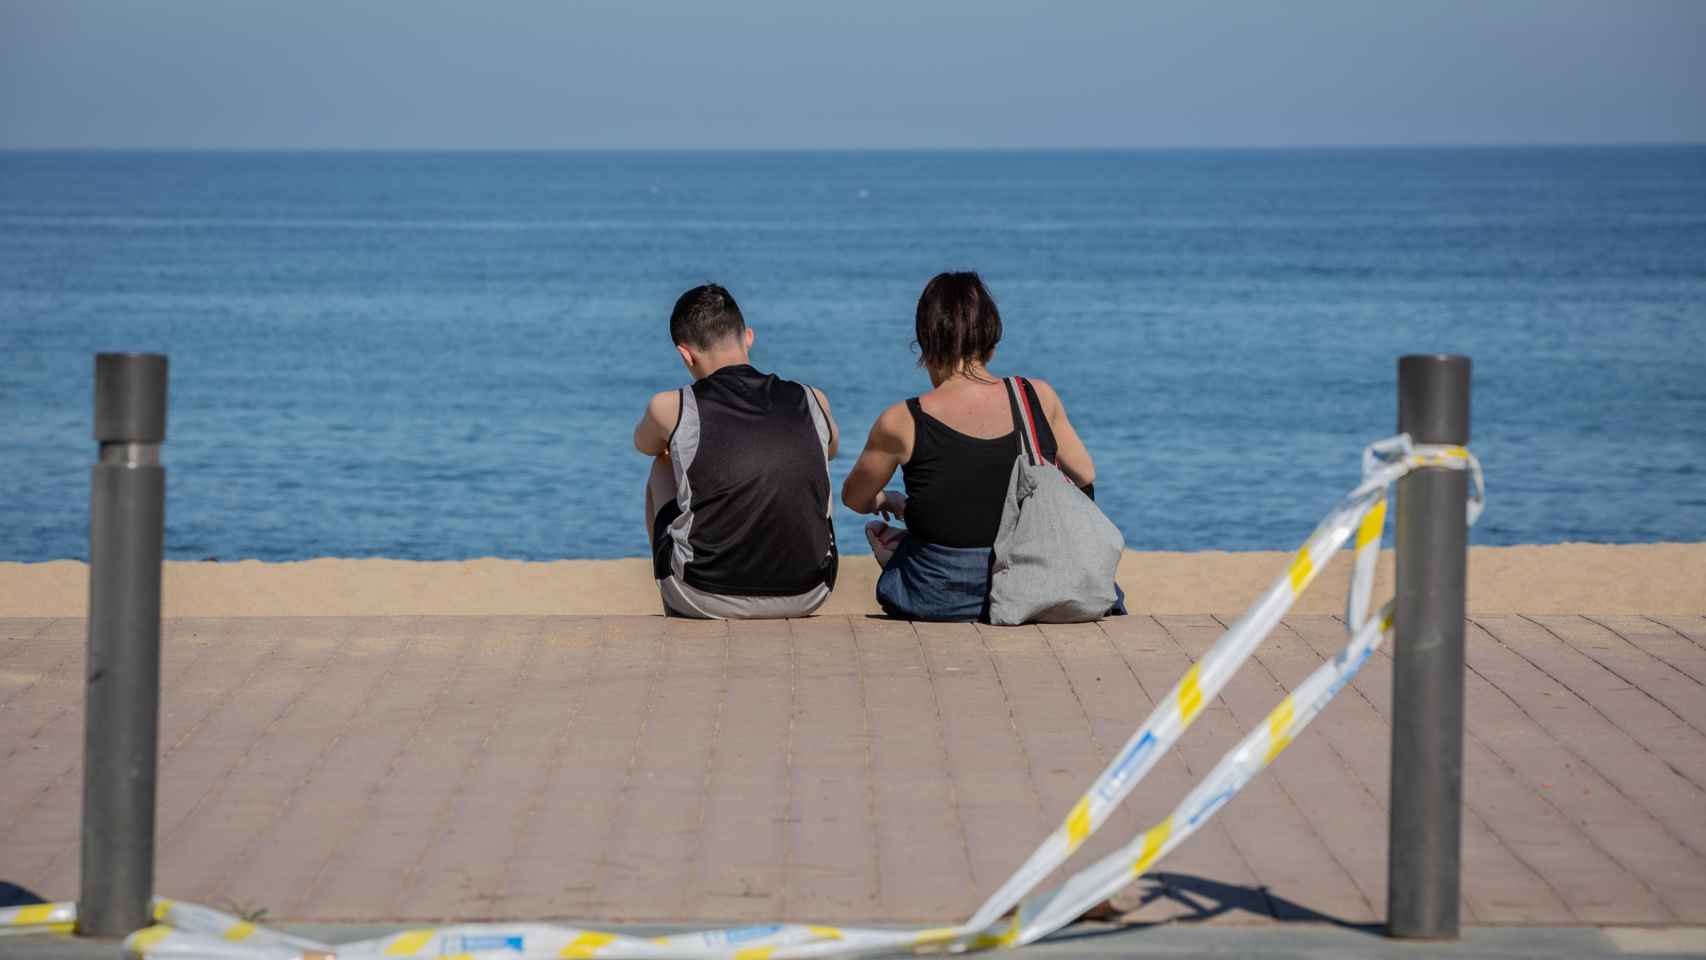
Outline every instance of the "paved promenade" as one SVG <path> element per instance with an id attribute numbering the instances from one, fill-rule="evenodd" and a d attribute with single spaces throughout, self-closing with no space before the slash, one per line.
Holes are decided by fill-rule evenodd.
<path id="1" fill-rule="evenodd" d="M 286 921 L 395 921 L 521 917 L 621 921 L 939 921 L 963 918 L 1063 816 L 1081 789 L 1222 627 L 1205 615 L 1117 618 L 1100 625 L 1006 628 L 901 623 L 863 616 L 730 624 L 633 617 L 228 618 L 167 621 L 156 888 L 163 894 Z M 1479 616 L 1470 621 L 1464 915 L 1467 924 L 1706 924 L 1706 617 Z M 1118 902 L 1142 921 L 1188 916 L 1218 925 L 1296 920 L 1377 922 L 1384 903 L 1390 660 L 1382 653 L 1266 774 Z M 0 619 L 0 878 L 54 900 L 76 897 L 84 631 L 81 619 Z M 1219 755 L 1343 640 L 1343 625 L 1329 616 L 1290 618 L 1087 849 L 1100 854 L 1164 814 Z"/>

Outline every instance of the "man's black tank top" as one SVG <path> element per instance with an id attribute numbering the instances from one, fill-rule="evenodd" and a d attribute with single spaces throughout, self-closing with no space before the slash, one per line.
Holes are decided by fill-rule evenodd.
<path id="1" fill-rule="evenodd" d="M 993 547 L 1000 522 L 1013 464 L 1021 449 L 1017 432 L 994 438 L 976 438 L 960 432 L 926 413 L 915 396 L 905 401 L 914 421 L 915 437 L 911 457 L 902 467 L 907 503 L 904 520 L 909 533 L 937 545 L 960 548 Z M 1051 462 L 1057 455 L 1056 442 L 1033 387 L 1027 381 L 1024 388 L 1036 421 L 1039 448 Z"/>
<path id="2" fill-rule="evenodd" d="M 681 391 L 681 416 L 668 444 L 678 489 L 678 514 L 669 521 L 669 547 L 656 558 L 659 579 L 671 574 L 690 586 L 716 594 L 740 596 L 792 596 L 834 582 L 837 559 L 831 522 L 831 488 L 827 463 L 829 424 L 814 394 L 804 385 L 759 372 L 745 364 L 721 368 Z"/>

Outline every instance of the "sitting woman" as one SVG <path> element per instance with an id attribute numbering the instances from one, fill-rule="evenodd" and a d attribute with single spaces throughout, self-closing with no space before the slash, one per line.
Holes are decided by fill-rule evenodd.
<path id="1" fill-rule="evenodd" d="M 908 619 L 958 621 L 987 619 L 992 556 L 1015 459 L 1022 449 L 1015 426 L 1018 416 L 1004 383 L 986 369 L 1003 332 L 996 304 L 976 273 L 942 273 L 927 283 L 916 308 L 916 344 L 934 389 L 887 408 L 874 423 L 865 446 L 842 488 L 842 502 L 854 511 L 904 520 L 905 530 L 872 520 L 865 529 L 883 571 L 876 590 L 886 613 Z M 1037 448 L 1092 497 L 1095 466 L 1054 389 L 1041 380 L 1027 380 L 1024 394 L 1036 420 Z M 898 467 L 903 473 L 905 494 L 884 489 Z"/>

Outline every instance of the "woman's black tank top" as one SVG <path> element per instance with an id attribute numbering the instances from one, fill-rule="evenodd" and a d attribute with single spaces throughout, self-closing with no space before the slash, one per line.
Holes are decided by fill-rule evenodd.
<path id="1" fill-rule="evenodd" d="M 907 504 L 904 520 L 909 533 L 937 545 L 960 548 L 993 547 L 1000 522 L 1013 464 L 1020 451 L 1018 435 L 1012 432 L 997 438 L 978 438 L 961 433 L 926 413 L 915 396 L 905 401 L 914 421 L 915 437 L 911 457 L 902 467 Z M 1057 455 L 1056 442 L 1033 387 L 1027 381 L 1024 392 L 1035 414 L 1039 447 L 1051 462 Z"/>

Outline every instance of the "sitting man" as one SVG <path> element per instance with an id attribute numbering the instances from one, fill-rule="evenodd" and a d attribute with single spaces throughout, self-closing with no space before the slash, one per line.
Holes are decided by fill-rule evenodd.
<path id="1" fill-rule="evenodd" d="M 635 430 L 634 443 L 639 452 L 655 458 L 646 487 L 645 508 L 657 579 L 666 615 L 702 618 L 780 618 L 808 616 L 828 598 L 838 571 L 828 461 L 837 454 L 838 430 L 822 391 L 755 370 L 748 360 L 754 336 L 729 292 L 711 283 L 688 291 L 677 300 L 669 323 L 679 357 L 696 379 L 692 385 L 653 396 Z"/>

